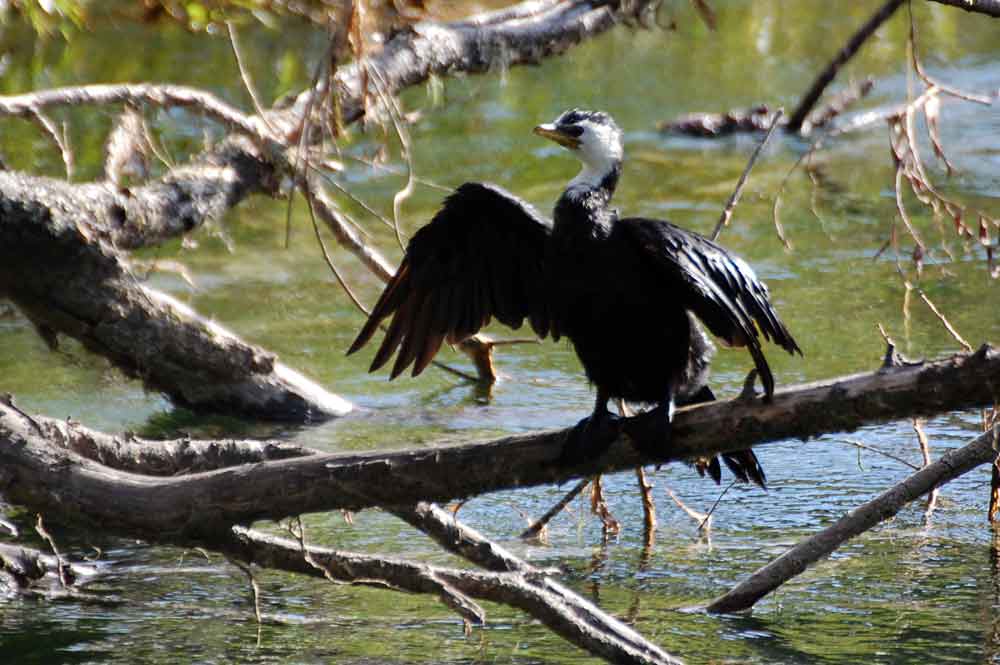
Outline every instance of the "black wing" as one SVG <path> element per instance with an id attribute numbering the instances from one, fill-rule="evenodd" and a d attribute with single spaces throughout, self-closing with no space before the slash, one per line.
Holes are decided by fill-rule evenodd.
<path id="1" fill-rule="evenodd" d="M 381 322 L 392 315 L 392 321 L 369 371 L 380 369 L 398 348 L 399 352 L 389 378 L 395 378 L 413 362 L 413 377 L 421 373 L 446 339 L 451 344 L 473 335 L 494 318 L 516 329 L 527 317 L 536 333 L 543 338 L 549 333 L 549 318 L 543 266 L 552 223 L 538 214 L 531 206 L 498 187 L 479 183 L 465 183 L 446 199 L 439 213 L 412 237 L 398 271 L 386 287 L 348 353 L 354 353 L 369 341 Z"/>
<path id="2" fill-rule="evenodd" d="M 774 389 L 774 379 L 760 346 L 759 333 L 791 353 L 802 352 L 770 303 L 767 287 L 758 278 L 746 262 L 709 239 L 664 221 L 643 219 L 622 219 L 617 226 L 636 242 L 643 256 L 673 287 L 673 293 L 716 335 L 732 346 L 746 346 L 754 360 L 767 396 L 772 396 Z"/>

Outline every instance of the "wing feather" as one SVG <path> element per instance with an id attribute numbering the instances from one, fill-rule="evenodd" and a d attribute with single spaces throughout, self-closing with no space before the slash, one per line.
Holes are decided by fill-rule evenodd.
<path id="1" fill-rule="evenodd" d="M 545 293 L 544 263 L 551 224 L 529 205 L 496 186 L 467 182 L 450 195 L 432 221 L 413 235 L 397 274 L 388 283 L 347 354 L 352 354 L 367 344 L 384 321 L 392 320 L 373 361 L 370 372 L 380 368 L 399 351 L 389 377 L 394 378 L 412 364 L 414 376 L 421 374 L 445 341 L 456 343 L 474 334 L 494 318 L 516 329 L 528 318 L 534 330 L 543 338 L 552 328 Z"/>
<path id="2" fill-rule="evenodd" d="M 702 320 L 712 333 L 733 346 L 746 346 L 754 360 L 767 396 L 774 393 L 774 380 L 760 344 L 760 336 L 779 345 L 790 353 L 802 353 L 799 347 L 771 304 L 767 287 L 744 261 L 709 239 L 664 221 L 641 219 L 622 219 L 616 227 L 629 236 L 637 245 L 646 262 L 661 276 L 678 287 L 673 291 L 685 300 L 684 304 Z"/>

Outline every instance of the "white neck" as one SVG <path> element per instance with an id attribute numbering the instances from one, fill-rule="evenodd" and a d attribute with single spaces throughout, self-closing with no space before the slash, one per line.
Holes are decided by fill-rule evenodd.
<path id="1" fill-rule="evenodd" d="M 611 165 L 606 165 L 606 168 L 598 168 L 591 164 L 584 164 L 581 170 L 568 184 L 568 188 L 575 188 L 579 187 L 589 189 L 594 189 L 598 187 L 611 170 Z"/>

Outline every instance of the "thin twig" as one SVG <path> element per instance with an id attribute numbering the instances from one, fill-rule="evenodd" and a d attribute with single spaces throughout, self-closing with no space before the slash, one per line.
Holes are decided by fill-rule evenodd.
<path id="1" fill-rule="evenodd" d="M 260 600 L 261 594 L 259 585 L 255 576 L 249 565 L 242 562 L 236 559 L 227 557 L 230 562 L 244 573 L 250 583 L 251 597 L 254 609 L 255 618 L 258 625 L 263 624 Z"/>
<path id="2" fill-rule="evenodd" d="M 923 422 L 919 417 L 912 420 L 914 430 L 917 435 L 923 461 L 923 467 L 929 466 L 932 462 L 930 452 L 928 438 L 922 426 Z M 939 492 L 935 487 L 929 494 L 924 515 L 925 521 L 929 522 L 931 516 L 936 506 Z"/>
<path id="3" fill-rule="evenodd" d="M 906 0 L 887 0 L 852 36 L 845 45 L 815 80 L 810 88 L 791 115 L 786 126 L 787 132 L 797 133 L 802 129 L 807 117 L 827 87 L 834 79 L 842 66 L 850 60 L 867 40 Z"/>
<path id="4" fill-rule="evenodd" d="M 367 315 L 370 315 L 370 311 L 360 300 L 353 291 L 339 270 L 333 262 L 320 232 L 314 208 L 314 201 L 309 184 L 303 180 L 299 186 L 307 200 L 311 223 L 318 243 L 320 247 L 324 260 L 341 287 L 355 306 Z"/>
<path id="5" fill-rule="evenodd" d="M 61 132 L 54 122 L 38 108 L 32 108 L 30 112 L 30 117 L 40 126 L 56 145 L 60 151 L 64 164 L 67 179 L 72 179 L 75 161 L 74 156 L 69 146 L 65 130 L 65 126 Z"/>
<path id="6" fill-rule="evenodd" d="M 63 589 L 67 589 L 73 584 L 72 572 L 69 565 L 65 563 L 54 539 L 44 526 L 42 514 L 38 513 L 36 521 L 35 530 L 47 543 L 51 549 L 56 561 L 57 567 L 58 578 Z"/>
<path id="7" fill-rule="evenodd" d="M 590 478 L 584 478 L 577 483 L 571 490 L 528 528 L 519 535 L 520 539 L 527 540 L 537 537 L 553 518 L 561 512 L 590 484 Z"/>
<path id="8" fill-rule="evenodd" d="M 717 240 L 723 227 L 729 224 L 734 209 L 738 203 L 748 177 L 762 150 L 769 140 L 783 115 L 784 111 L 779 108 L 775 113 L 767 132 L 752 154 L 733 191 L 723 211 L 711 236 L 712 241 Z"/>
<path id="9" fill-rule="evenodd" d="M 909 40 L 911 45 L 910 52 L 913 69 L 928 87 L 935 87 L 952 96 L 968 101 L 984 105 L 992 105 L 993 97 L 967 92 L 942 84 L 929 76 L 925 71 L 917 55 L 916 32 L 912 3 L 908 7 L 910 25 Z"/>
<path id="10" fill-rule="evenodd" d="M 250 73 L 244 62 L 239 44 L 238 34 L 235 26 L 232 21 L 227 21 L 226 24 L 228 31 L 231 45 L 244 86 L 251 99 L 255 111 L 273 133 L 275 129 L 268 123 L 266 112 L 259 98 Z"/>
<path id="11" fill-rule="evenodd" d="M 372 65 L 365 68 L 373 75 L 371 79 L 374 84 L 374 88 L 379 96 L 389 116 L 400 143 L 402 156 L 406 165 L 407 179 L 406 185 L 393 196 L 393 224 L 397 241 L 401 250 L 405 251 L 406 247 L 402 236 L 401 221 L 401 205 L 415 190 L 414 173 L 409 135 L 404 126 L 401 110 L 392 96 L 384 79 L 381 72 L 376 66 Z"/>
<path id="12" fill-rule="evenodd" d="M 860 450 L 866 450 L 877 454 L 900 463 L 914 470 L 919 470 L 920 466 L 912 463 L 903 458 L 874 447 L 855 440 L 847 439 L 834 439 L 839 442 L 856 447 Z"/>
<path id="13" fill-rule="evenodd" d="M 702 513 L 686 505 L 673 491 L 670 487 L 666 487 L 666 492 L 678 507 L 687 515 L 697 522 L 699 534 L 700 533 L 710 537 L 712 522 L 710 514 Z"/>
<path id="14" fill-rule="evenodd" d="M 923 301 L 935 315 L 955 340 L 962 346 L 964 350 L 971 353 L 973 348 L 958 332 L 921 289 L 919 292 L 920 297 Z"/>

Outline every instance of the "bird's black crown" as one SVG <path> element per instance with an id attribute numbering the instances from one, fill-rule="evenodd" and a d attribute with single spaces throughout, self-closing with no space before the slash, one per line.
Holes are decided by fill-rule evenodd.
<path id="1" fill-rule="evenodd" d="M 573 108 L 562 113 L 556 121 L 555 124 L 560 127 L 570 125 L 575 125 L 584 121 L 588 121 L 597 124 L 610 126 L 617 129 L 617 125 L 609 114 L 603 111 L 585 110 L 577 108 Z"/>

